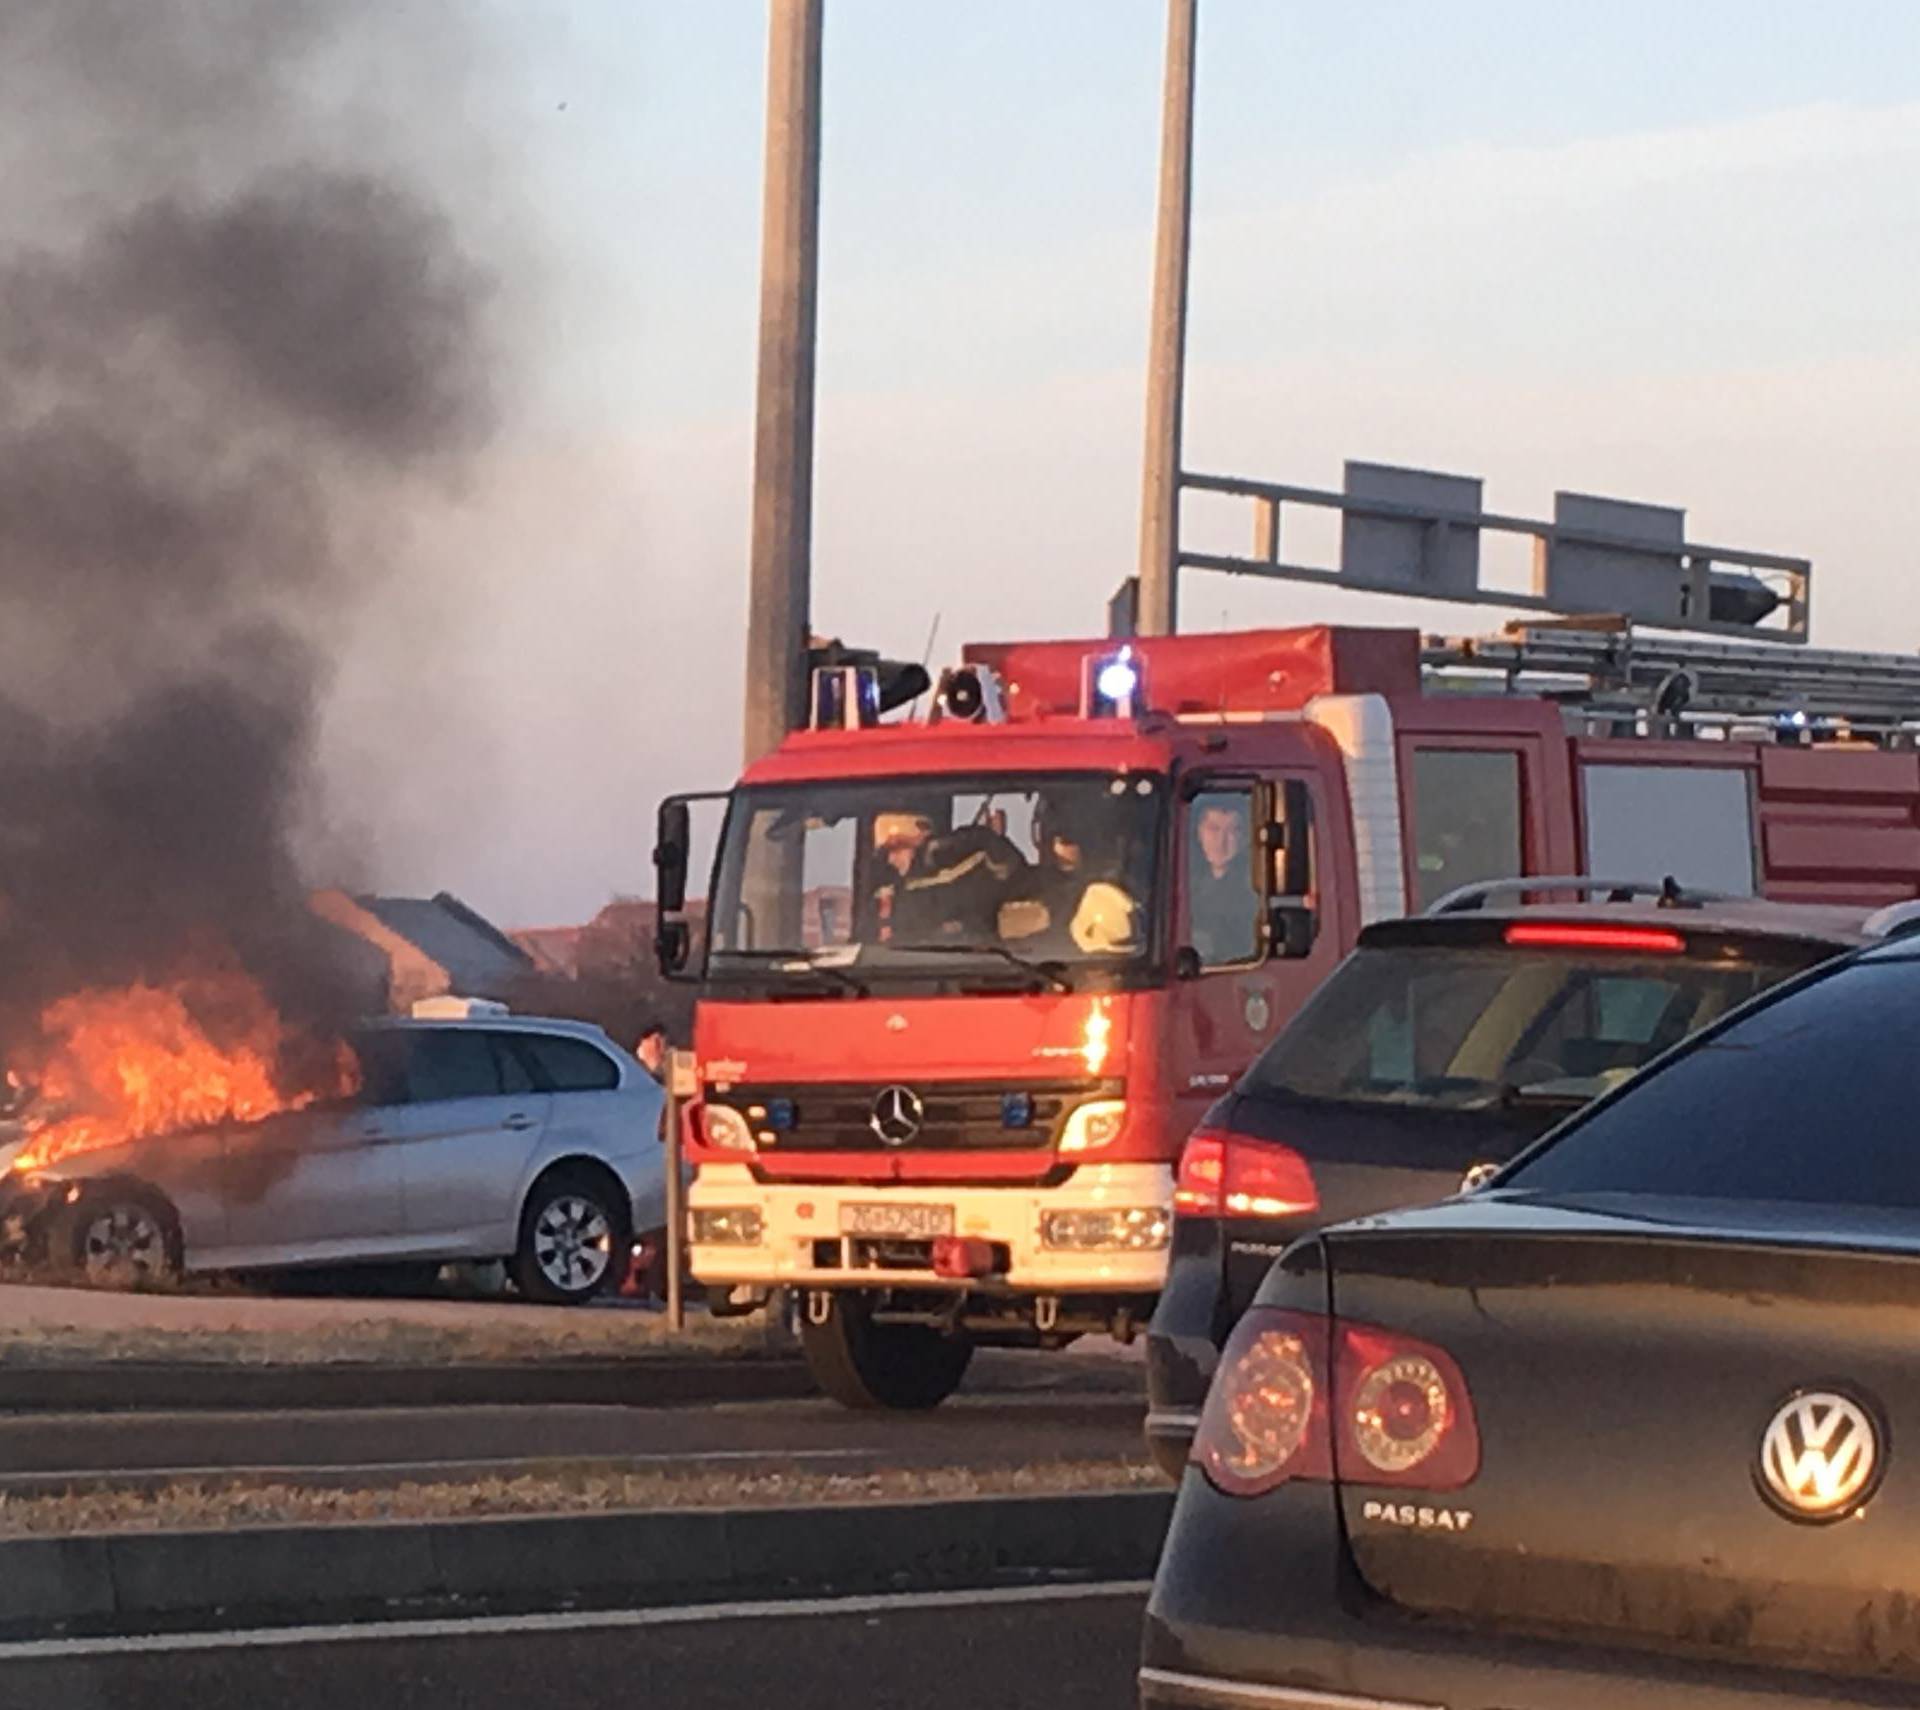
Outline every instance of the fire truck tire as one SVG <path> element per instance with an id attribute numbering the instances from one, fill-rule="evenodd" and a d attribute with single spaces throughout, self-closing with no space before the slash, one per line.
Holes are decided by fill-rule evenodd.
<path id="1" fill-rule="evenodd" d="M 182 1249 L 178 1219 L 174 1209 L 160 1193 L 140 1185 L 102 1183 L 88 1186 L 58 1212 L 48 1233 L 48 1255 L 54 1266 L 93 1286 L 132 1289 L 171 1282 L 182 1270 Z"/>
<path id="2" fill-rule="evenodd" d="M 624 1283 L 631 1265 L 631 1213 L 626 1194 L 609 1170 L 583 1163 L 555 1165 L 536 1181 L 523 1207 L 519 1244 L 507 1267 L 523 1298 L 543 1305 L 579 1305 Z"/>
<path id="3" fill-rule="evenodd" d="M 973 1344 L 966 1336 L 949 1336 L 927 1326 L 873 1324 L 865 1298 L 836 1293 L 826 1322 L 818 1325 L 803 1317 L 801 1335 L 803 1352 L 811 1374 L 823 1393 L 848 1409 L 917 1411 L 935 1408 L 957 1389 L 971 1361 Z"/>

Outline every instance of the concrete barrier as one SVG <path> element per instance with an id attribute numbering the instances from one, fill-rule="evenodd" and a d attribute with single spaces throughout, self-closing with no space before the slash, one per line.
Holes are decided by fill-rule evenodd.
<path id="1" fill-rule="evenodd" d="M 979 1498 L 929 1503 L 691 1510 L 195 1532 L 106 1534 L 0 1541 L 0 1635 L 12 1637 L 359 1619 L 391 1611 L 610 1606 L 783 1595 L 987 1585 L 1042 1576 L 1129 1580 L 1151 1575 L 1171 1511 L 1170 1491 Z"/>

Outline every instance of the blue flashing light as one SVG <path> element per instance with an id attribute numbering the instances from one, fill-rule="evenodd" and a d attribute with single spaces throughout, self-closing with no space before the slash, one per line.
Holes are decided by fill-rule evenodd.
<path id="1" fill-rule="evenodd" d="M 1096 691 L 1103 701 L 1117 703 L 1131 700 L 1139 687 L 1139 672 L 1128 651 L 1123 653 L 1101 665 L 1096 676 Z"/>
<path id="2" fill-rule="evenodd" d="M 1034 1110 L 1032 1095 L 1022 1092 L 1010 1092 L 1003 1095 L 1001 1107 L 1002 1127 L 1010 1129 L 1025 1129 L 1033 1122 Z"/>
<path id="3" fill-rule="evenodd" d="M 766 1121 L 768 1128 L 776 1132 L 789 1132 L 797 1125 L 797 1111 L 793 1100 L 785 1098 L 776 1098 L 769 1101 L 766 1110 Z"/>

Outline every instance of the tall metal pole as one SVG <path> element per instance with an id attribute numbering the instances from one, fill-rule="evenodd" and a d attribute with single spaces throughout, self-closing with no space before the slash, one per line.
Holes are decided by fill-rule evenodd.
<path id="1" fill-rule="evenodd" d="M 1177 551 L 1190 236 L 1197 0 L 1169 0 L 1158 218 L 1151 316 L 1139 562 L 1138 633 L 1149 636 L 1174 633 L 1177 622 Z"/>
<path id="2" fill-rule="evenodd" d="M 685 1252 L 687 1241 L 682 1125 L 687 1097 L 697 1097 L 699 1088 L 697 1061 L 691 1050 L 669 1050 L 666 1060 L 665 1144 L 666 1148 L 666 1307 L 670 1329 L 678 1332 L 685 1327 Z"/>
<path id="3" fill-rule="evenodd" d="M 807 689 L 805 662 L 810 622 L 810 550 L 818 237 L 823 0 L 769 0 L 770 17 L 761 304 L 744 731 L 748 761 L 767 753 L 802 719 Z"/>

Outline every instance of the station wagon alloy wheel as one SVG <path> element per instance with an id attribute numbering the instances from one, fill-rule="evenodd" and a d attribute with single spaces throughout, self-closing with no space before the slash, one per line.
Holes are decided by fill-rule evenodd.
<path id="1" fill-rule="evenodd" d="M 125 1287 L 157 1282 L 174 1274 L 175 1259 L 170 1232 L 159 1209 L 137 1198 L 116 1198 L 81 1204 L 71 1237 L 71 1253 L 76 1267 L 88 1281 L 102 1286 Z"/>
<path id="2" fill-rule="evenodd" d="M 570 1294 L 592 1289 L 605 1277 L 611 1262 L 613 1245 L 611 1225 L 601 1208 L 582 1196 L 567 1194 L 549 1201 L 535 1222 L 534 1255 L 543 1277 L 557 1289 Z"/>

